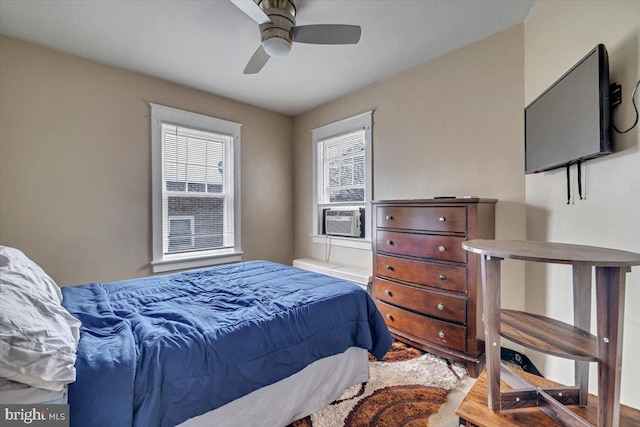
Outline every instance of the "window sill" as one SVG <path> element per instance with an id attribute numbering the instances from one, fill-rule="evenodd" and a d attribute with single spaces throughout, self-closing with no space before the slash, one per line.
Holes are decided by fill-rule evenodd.
<path id="1" fill-rule="evenodd" d="M 333 246 L 337 246 L 357 249 L 366 250 L 372 250 L 372 241 L 364 238 L 353 238 L 337 236 L 316 235 L 312 235 L 312 243 L 319 244 L 328 244 Z"/>
<path id="2" fill-rule="evenodd" d="M 196 268 L 241 261 L 241 256 L 243 252 L 239 251 L 240 252 L 233 252 L 195 256 L 179 258 L 174 258 L 155 260 L 151 262 L 153 273 L 158 273 L 184 269 Z"/>

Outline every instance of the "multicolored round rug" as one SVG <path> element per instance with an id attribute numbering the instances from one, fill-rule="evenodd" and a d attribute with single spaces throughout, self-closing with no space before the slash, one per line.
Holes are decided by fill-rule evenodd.
<path id="1" fill-rule="evenodd" d="M 461 378 L 467 374 L 463 365 L 453 364 L 448 361 L 396 341 L 383 360 L 370 362 L 370 380 L 366 383 L 354 386 L 347 390 L 333 403 L 308 417 L 293 423 L 290 427 L 363 427 L 367 426 L 384 427 L 428 427 L 428 419 L 439 411 L 442 404 L 446 402 L 449 391 L 457 385 Z"/>

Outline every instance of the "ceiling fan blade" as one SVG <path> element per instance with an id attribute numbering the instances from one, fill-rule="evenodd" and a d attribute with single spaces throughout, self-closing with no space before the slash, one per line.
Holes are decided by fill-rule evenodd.
<path id="1" fill-rule="evenodd" d="M 261 71 L 261 70 L 268 61 L 270 57 L 265 51 L 261 44 L 249 61 L 243 72 L 245 74 L 255 74 Z"/>
<path id="2" fill-rule="evenodd" d="M 361 27 L 353 25 L 329 24 L 319 24 L 317 25 L 310 25 L 296 26 L 294 30 L 294 41 L 299 43 L 322 44 L 334 45 L 337 44 L 357 44 L 361 35 Z"/>
<path id="3" fill-rule="evenodd" d="M 269 18 L 255 1 L 251 0 L 229 0 L 247 15 L 259 24 L 271 22 Z"/>

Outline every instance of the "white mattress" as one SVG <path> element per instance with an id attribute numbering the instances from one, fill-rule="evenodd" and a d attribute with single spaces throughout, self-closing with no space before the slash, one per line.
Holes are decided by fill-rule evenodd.
<path id="1" fill-rule="evenodd" d="M 369 377 L 369 364 L 366 350 L 352 346 L 343 353 L 318 360 L 297 373 L 276 383 L 260 389 L 205 414 L 192 418 L 179 425 L 181 427 L 237 427 L 268 426 L 272 427 L 285 426 L 324 407 L 336 399 L 348 387 L 367 381 Z"/>
<path id="2" fill-rule="evenodd" d="M 16 382 L 0 377 L 0 403 L 5 404 L 27 404 L 48 403 L 52 404 L 59 403 L 67 403 L 67 396 L 66 389 L 63 391 L 54 391 L 28 386 L 28 385 Z"/>

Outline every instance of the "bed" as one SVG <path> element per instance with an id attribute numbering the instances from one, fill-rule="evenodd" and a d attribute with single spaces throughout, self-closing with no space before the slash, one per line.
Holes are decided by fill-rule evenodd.
<path id="1" fill-rule="evenodd" d="M 190 426 L 285 425 L 330 403 L 345 388 L 368 379 L 367 350 L 380 359 L 391 345 L 391 337 L 372 300 L 359 286 L 335 278 L 265 261 L 254 261 L 218 267 L 103 284 L 96 283 L 62 289 L 64 308 L 82 323 L 75 365 L 76 381 L 70 384 L 68 396 L 72 426 L 98 425 L 105 426 Z"/>

